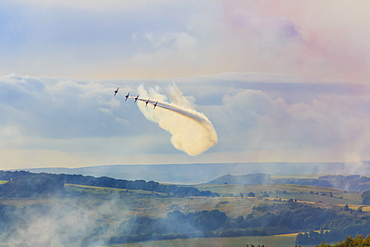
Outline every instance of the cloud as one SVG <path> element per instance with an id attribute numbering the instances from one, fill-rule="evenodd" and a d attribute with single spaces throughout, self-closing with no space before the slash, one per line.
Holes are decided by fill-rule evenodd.
<path id="1" fill-rule="evenodd" d="M 144 84 L 144 88 L 157 88 L 149 95 L 152 100 L 166 101 L 162 90 L 172 84 L 171 80 L 122 80 L 82 81 L 42 77 L 20 76 L 14 74 L 0 77 L 0 153 L 5 165 L 10 168 L 37 166 L 80 166 L 110 164 L 170 163 L 174 162 L 195 163 L 199 162 L 294 161 L 356 161 L 369 159 L 367 152 L 370 134 L 367 127 L 370 123 L 370 88 L 365 85 L 305 78 L 281 74 L 229 73 L 220 75 L 180 78 L 176 82 L 184 97 L 173 97 L 177 91 L 168 91 L 168 96 L 181 101 L 172 101 L 179 105 L 186 104 L 207 116 L 217 133 L 218 143 L 206 152 L 192 158 L 175 149 L 169 141 L 171 137 L 169 133 L 159 128 L 157 124 L 146 120 L 132 100 L 124 101 L 124 95 L 129 92 L 136 97 L 138 85 Z M 113 97 L 113 91 L 119 86 L 121 91 Z"/>
<path id="2" fill-rule="evenodd" d="M 72 2 L 31 0 L 27 1 L 5 1 L 0 14 L 2 37 L 0 43 L 0 49 L 4 51 L 0 61 L 1 74 L 11 73 L 82 78 L 165 78 L 206 74 L 217 74 L 227 72 L 257 72 L 284 73 L 321 78 L 333 78 L 349 81 L 366 83 L 369 76 L 370 52 L 368 45 L 370 38 L 366 28 L 369 5 L 368 1 L 362 0 L 349 6 L 346 1 L 337 1 L 330 4 L 315 0 L 298 4 L 285 1 L 272 1 L 268 4 L 255 1 L 190 1 L 183 3 L 161 0 L 151 2 L 139 1 L 121 1 L 111 0 L 107 3 L 92 3 L 82 0 Z"/>
<path id="3" fill-rule="evenodd" d="M 18 124 L 23 126 L 23 133 L 30 136 L 40 136 L 48 138 L 71 138 L 89 136 L 114 135 L 121 133 L 113 133 L 125 120 L 123 113 L 119 109 L 120 104 L 119 100 L 111 97 L 111 89 L 95 83 L 79 83 L 75 81 L 67 80 L 62 80 L 50 83 L 35 78 L 27 77 L 12 76 L 6 78 L 0 85 L 6 97 L 2 97 L 4 110 L 6 114 L 2 116 L 8 118 L 3 121 L 13 121 L 14 124 Z M 109 118 L 109 123 L 100 121 L 105 117 Z M 112 128 L 106 124 L 117 126 Z"/>
<path id="4" fill-rule="evenodd" d="M 302 102 L 288 103 L 282 98 L 273 98 L 266 93 L 258 90 L 243 89 L 235 95 L 228 95 L 224 97 L 224 103 L 222 108 L 224 112 L 223 119 L 216 119 L 223 122 L 221 127 L 224 131 L 219 134 L 221 149 L 228 149 L 233 141 L 235 147 L 239 146 L 243 150 L 247 152 L 254 150 L 274 153 L 279 149 L 280 159 L 290 160 L 299 159 L 296 154 L 317 154 L 311 161 L 323 159 L 328 159 L 332 161 L 351 161 L 365 159 L 370 134 L 366 127 L 370 122 L 369 111 L 357 110 L 367 105 L 369 100 L 365 97 L 361 97 L 345 95 L 318 95 L 317 98 L 312 98 L 310 102 Z"/>
<path id="5" fill-rule="evenodd" d="M 108 163 L 153 163 L 152 157 L 156 157 L 157 162 L 167 161 L 163 157 L 177 152 L 168 141 L 167 135 L 159 130 L 154 123 L 146 121 L 133 102 L 129 101 L 125 102 L 122 95 L 128 92 L 135 93 L 136 89 L 140 82 L 125 81 L 115 82 L 94 82 L 78 81 L 67 79 L 43 78 L 35 78 L 28 76 L 20 76 L 14 74 L 0 78 L 0 88 L 2 94 L 0 98 L 0 108 L 2 113 L 0 117 L 0 152 L 4 162 L 3 168 L 40 166 L 72 166 Z M 114 97 L 112 93 L 119 85 L 120 92 Z"/>
<path id="6" fill-rule="evenodd" d="M 75 1 L 71 3 L 62 3 L 58 1 L 41 1 L 13 2 L 7 1 L 5 11 L 1 18 L 4 35 L 0 44 L 0 48 L 5 51 L 0 62 L 2 68 L 1 73 L 8 73 L 12 72 L 20 74 L 59 76 L 69 76 L 91 78 L 88 74 L 103 75 L 104 79 L 120 72 L 120 78 L 124 74 L 132 74 L 132 71 L 142 71 L 139 64 L 132 61 L 138 56 L 152 53 L 153 44 L 144 38 L 151 34 L 157 37 L 162 34 L 172 41 L 165 44 L 164 49 L 168 49 L 172 47 L 176 50 L 193 46 L 195 39 L 188 31 L 186 27 L 186 19 L 176 13 L 180 7 L 185 15 L 192 12 L 188 5 L 193 3 L 180 4 L 169 1 L 156 1 L 155 3 L 139 2 L 132 4 L 126 1 L 116 1 L 112 0 L 111 3 L 84 5 L 87 1 Z"/>
<path id="7" fill-rule="evenodd" d="M 187 33 L 183 32 L 179 33 L 154 33 L 150 32 L 145 34 L 145 38 L 152 43 L 153 46 L 159 48 L 174 48 L 178 49 L 187 48 L 193 48 L 196 44 L 196 40 Z"/>
<path id="8" fill-rule="evenodd" d="M 310 76 L 322 76 L 336 78 L 343 78 L 347 80 L 366 82 L 369 72 L 368 67 L 370 59 L 370 54 L 364 42 L 365 40 L 369 41 L 370 36 L 363 33 L 362 27 L 366 20 L 369 5 L 368 1 L 360 1 L 356 4 L 349 7 L 345 1 L 339 1 L 334 5 L 330 5 L 317 1 L 313 1 L 301 3 L 292 3 L 284 1 L 275 1 L 269 4 L 252 1 L 237 1 L 229 2 L 225 1 L 223 5 L 225 22 L 228 28 L 224 28 L 228 34 L 223 37 L 233 37 L 236 50 L 246 50 L 244 54 L 256 60 L 255 65 L 247 64 L 255 71 L 267 70 L 300 74 Z M 240 59 L 245 62 L 250 59 Z"/>
<path id="9" fill-rule="evenodd" d="M 158 124 L 161 128 L 166 130 L 171 133 L 171 142 L 174 147 L 185 152 L 190 155 L 194 156 L 199 155 L 217 143 L 217 134 L 212 124 L 204 114 L 196 111 L 189 100 L 184 96 L 177 86 L 174 85 L 168 89 L 171 102 L 169 103 L 164 101 L 165 96 L 160 94 L 159 89 L 150 88 L 148 93 L 141 85 L 138 90 L 142 98 L 138 99 L 138 104 L 139 108 L 146 118 Z M 148 103 L 157 107 L 157 110 L 147 108 Z M 150 97 L 154 98 L 155 100 L 150 101 Z M 145 106 L 142 104 L 139 102 L 145 102 Z"/>

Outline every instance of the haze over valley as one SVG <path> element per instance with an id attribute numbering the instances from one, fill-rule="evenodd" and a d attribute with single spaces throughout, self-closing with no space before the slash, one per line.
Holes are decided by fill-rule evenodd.
<path id="1" fill-rule="evenodd" d="M 243 163 L 211 163 L 189 164 L 136 165 L 109 165 L 88 167 L 72 168 L 42 168 L 22 169 L 27 171 L 36 172 L 58 173 L 73 174 L 78 174 L 94 176 L 105 176 L 120 179 L 138 180 L 136 179 L 152 180 L 165 183 L 190 184 L 194 184 L 205 183 L 216 178 L 227 174 L 234 175 L 241 175 L 257 173 L 266 173 L 275 176 L 304 176 L 311 175 L 315 177 L 328 174 L 335 175 L 355 175 L 370 176 L 370 163 L 365 161 L 364 162 L 342 163 L 338 162 L 334 163 L 294 162 Z"/>
<path id="2" fill-rule="evenodd" d="M 134 0 L 86 1 L 0 0 L 0 246 L 96 247 L 148 246 L 311 246 L 342 241 L 359 245 L 370 244 L 370 239 L 361 238 L 370 233 L 370 33 L 368 29 L 370 5 L 369 0 L 304 1 L 206 0 L 202 1 Z"/>

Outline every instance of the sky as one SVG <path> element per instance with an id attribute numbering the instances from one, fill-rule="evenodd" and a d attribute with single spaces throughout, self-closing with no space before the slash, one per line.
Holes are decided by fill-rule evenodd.
<path id="1" fill-rule="evenodd" d="M 284 0 L 262 1 L 171 1 L 167 0 L 143 1 L 120 0 L 90 1 L 0 0 L 0 169 L 14 169 L 38 167 L 76 167 L 111 164 L 148 164 L 238 162 L 307 162 L 354 161 L 369 160 L 370 127 L 370 33 L 368 29 L 370 22 L 370 2 L 366 0 L 350 1 L 288 1 Z M 175 148 L 173 133 L 148 117 L 155 110 L 123 98 L 129 92 L 134 96 L 141 91 L 149 97 L 155 96 L 166 102 L 175 104 L 205 116 L 212 125 L 218 139 L 195 156 Z M 161 117 L 165 122 L 175 114 L 156 107 L 156 118 Z M 183 118 L 178 119 L 179 126 L 188 126 Z M 189 141 L 194 141 L 188 133 L 182 137 Z M 118 86 L 121 91 L 114 97 L 113 92 Z M 171 97 L 175 89 L 177 97 Z M 196 145 L 204 139 L 196 139 Z"/>

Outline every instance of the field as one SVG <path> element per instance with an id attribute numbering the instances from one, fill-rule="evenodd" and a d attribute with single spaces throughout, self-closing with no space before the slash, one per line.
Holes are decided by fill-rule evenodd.
<path id="1" fill-rule="evenodd" d="M 244 247 L 248 244 L 257 246 L 258 244 L 267 247 L 284 247 L 295 246 L 295 240 L 297 233 L 292 234 L 288 234 L 271 236 L 258 236 L 242 237 L 220 238 L 206 238 L 184 239 L 167 240 L 157 241 L 151 241 L 136 243 L 121 245 L 114 245 L 114 247 L 119 247 L 138 246 L 143 247 L 147 246 L 154 247 L 169 247 L 173 246 L 184 247 L 194 246 L 199 247 L 206 247 L 210 246 L 215 247 Z"/>
<path id="2" fill-rule="evenodd" d="M 83 185 L 65 184 L 65 189 L 68 191 L 76 191 L 80 192 L 84 191 L 86 193 L 90 193 L 98 195 L 114 194 L 118 194 L 126 196 L 129 194 L 133 194 L 152 195 L 158 195 L 165 196 L 166 194 L 164 193 L 154 192 L 142 190 L 137 190 L 119 189 L 103 187 L 91 186 Z"/>
<path id="3" fill-rule="evenodd" d="M 297 199 L 297 202 L 310 204 L 322 207 L 330 207 L 334 205 L 343 206 L 347 203 L 352 209 L 356 209 L 362 204 L 362 199 L 360 194 L 335 189 L 320 187 L 301 185 L 271 184 L 259 185 L 202 185 L 194 186 L 201 190 L 208 190 L 219 193 L 221 197 L 164 197 L 164 194 L 154 192 L 129 190 L 99 187 L 66 184 L 66 191 L 83 193 L 87 197 L 84 199 L 78 198 L 81 202 L 91 206 L 104 203 L 110 200 L 114 200 L 116 204 L 121 204 L 130 210 L 130 215 L 122 214 L 121 216 L 125 219 L 131 215 L 142 215 L 160 217 L 164 217 L 170 212 L 177 210 L 181 211 L 185 213 L 192 212 L 217 209 L 232 217 L 236 217 L 241 215 L 245 216 L 251 212 L 253 207 L 262 203 L 267 204 L 282 203 L 290 199 Z M 25 205 L 40 203 L 47 203 L 48 199 L 2 199 L 2 204 Z M 249 197 L 245 196 L 250 192 L 254 192 L 256 197 Z M 363 207 L 363 211 L 369 211 L 370 207 Z M 261 197 L 266 192 L 269 197 Z"/>
<path id="4" fill-rule="evenodd" d="M 305 202 L 321 203 L 338 204 L 361 205 L 362 201 L 361 195 L 358 193 L 347 192 L 343 190 L 322 187 L 303 185 L 279 184 L 246 185 L 233 185 L 227 184 L 225 185 L 203 185 L 195 186 L 200 190 L 208 190 L 219 193 L 221 196 L 232 197 L 245 197 L 249 192 L 253 192 L 257 198 L 267 194 L 269 199 L 275 200 L 283 199 L 281 200 L 297 199 L 298 201 Z"/>
<path id="5" fill-rule="evenodd" d="M 362 199 L 360 193 L 347 192 L 340 190 L 330 188 L 301 185 L 273 184 L 266 184 L 262 185 L 204 185 L 194 186 L 201 190 L 208 190 L 219 193 L 221 197 L 170 197 L 162 197 L 163 194 L 144 191 L 134 191 L 108 188 L 74 185 L 66 185 L 67 190 L 83 191 L 88 194 L 92 194 L 113 197 L 115 197 L 123 203 L 132 209 L 131 213 L 141 215 L 164 217 L 170 212 L 177 210 L 181 211 L 185 213 L 192 212 L 217 209 L 232 217 L 236 217 L 241 215 L 245 216 L 251 212 L 253 207 L 262 203 L 267 204 L 282 203 L 290 199 L 297 199 L 298 202 L 312 204 L 322 207 L 329 207 L 335 205 L 343 206 L 347 203 L 352 209 L 356 209 L 362 204 Z M 257 195 L 254 197 L 245 197 L 249 192 L 253 192 Z M 269 197 L 261 197 L 265 192 L 268 193 Z M 363 207 L 364 211 L 370 210 L 368 207 Z"/>

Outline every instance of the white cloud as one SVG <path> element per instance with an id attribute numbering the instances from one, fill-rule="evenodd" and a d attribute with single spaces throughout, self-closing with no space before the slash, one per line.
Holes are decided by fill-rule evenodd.
<path id="1" fill-rule="evenodd" d="M 311 98 L 310 102 L 287 103 L 282 97 L 274 99 L 266 93 L 258 90 L 241 90 L 235 95 L 225 95 L 224 100 L 224 105 L 219 107 L 219 112 L 223 111 L 223 117 L 217 117 L 218 124 L 222 123 L 223 130 L 220 134 L 220 150 L 231 148 L 231 143 L 248 153 L 252 150 L 259 152 L 275 154 L 278 149 L 282 160 L 291 160 L 291 156 L 299 159 L 296 154 L 316 154 L 312 160 L 328 159 L 334 161 L 350 161 L 369 158 L 366 151 L 368 146 L 370 134 L 366 126 L 370 124 L 369 110 L 358 110 L 369 104 L 369 100 L 365 97 L 359 99 L 357 95 L 337 95 L 333 96 L 321 95 L 317 98 Z"/>
<path id="2" fill-rule="evenodd" d="M 370 158 L 367 153 L 367 148 L 370 144 L 370 132 L 368 128 L 370 121 L 370 89 L 366 86 L 340 83 L 303 80 L 291 76 L 258 74 L 227 74 L 186 78 L 175 80 L 183 95 L 188 98 L 196 110 L 202 112 L 212 123 L 218 135 L 218 143 L 200 156 L 190 158 L 175 149 L 170 142 L 170 134 L 145 118 L 132 100 L 124 101 L 124 95 L 128 92 L 136 96 L 138 86 L 143 83 L 146 88 L 157 85 L 163 87 L 170 85 L 172 80 L 152 80 L 146 81 L 110 80 L 93 82 L 11 75 L 0 78 L 0 111 L 0 147 L 2 156 L 6 161 L 19 167 L 22 163 L 27 164 L 60 165 L 70 160 L 69 166 L 96 164 L 137 163 L 181 162 L 228 161 L 350 161 Z M 117 96 L 113 96 L 113 91 L 119 86 L 120 90 Z"/>
<path id="3" fill-rule="evenodd" d="M 172 49 L 170 48 L 183 49 L 190 49 L 195 47 L 196 43 L 196 39 L 187 33 L 183 32 L 174 32 L 170 33 L 168 32 L 162 33 L 157 33 L 149 32 L 145 34 L 145 38 L 152 43 L 153 46 L 157 48 L 165 48 Z"/>
<path id="4" fill-rule="evenodd" d="M 4 6 L 0 12 L 2 37 L 0 48 L 3 52 L 0 61 L 0 73 L 11 73 L 82 78 L 167 78 L 171 77 L 230 72 L 245 72 L 294 73 L 298 75 L 322 78 L 333 78 L 349 81 L 366 83 L 369 76 L 370 52 L 368 45 L 370 38 L 365 24 L 369 15 L 369 2 L 361 0 L 350 6 L 344 1 L 336 1 L 334 5 L 316 1 L 297 3 L 274 1 L 270 4 L 253 1 L 188 1 L 184 2 L 163 0 L 153 1 L 126 1 L 110 0 L 106 2 L 98 1 L 93 3 L 84 0 L 70 1 L 54 1 L 31 0 L 27 1 L 3 1 Z"/>

